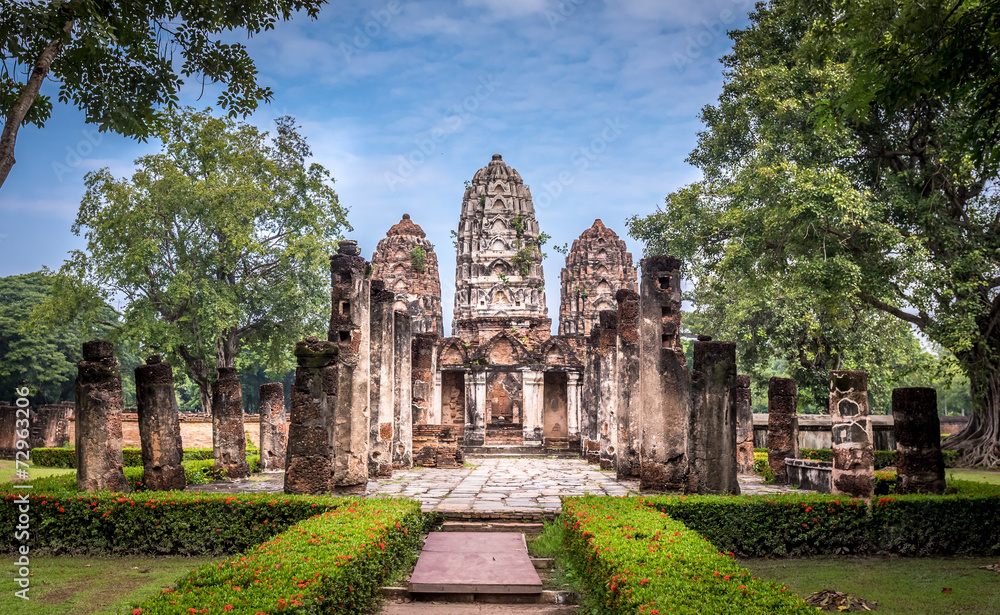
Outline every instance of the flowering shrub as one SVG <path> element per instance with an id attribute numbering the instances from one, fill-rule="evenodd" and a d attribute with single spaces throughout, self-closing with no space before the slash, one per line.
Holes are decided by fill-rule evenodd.
<path id="1" fill-rule="evenodd" d="M 565 526 L 566 546 L 587 587 L 599 598 L 608 613 L 639 613 L 645 615 L 673 613 L 696 615 L 711 613 L 774 614 L 806 614 L 814 611 L 784 587 L 753 578 L 750 572 L 740 567 L 730 553 L 724 553 L 681 523 L 658 511 L 643 498 L 617 498 L 586 496 L 566 499 L 560 521 Z"/>
<path id="2" fill-rule="evenodd" d="M 206 564 L 179 581 L 175 587 L 134 606 L 135 615 L 151 615 L 185 613 L 225 613 L 253 615 L 260 613 L 363 613 L 372 606 L 382 582 L 401 561 L 403 554 L 415 547 L 423 524 L 419 503 L 413 500 L 391 499 L 352 500 L 325 498 L 339 503 L 337 507 L 293 526 L 286 531 L 225 561 Z"/>

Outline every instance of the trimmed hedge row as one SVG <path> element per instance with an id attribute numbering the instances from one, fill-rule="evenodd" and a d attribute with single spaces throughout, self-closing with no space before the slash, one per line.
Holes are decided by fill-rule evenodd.
<path id="1" fill-rule="evenodd" d="M 827 448 L 818 449 L 806 448 L 801 448 L 799 451 L 799 457 L 803 459 L 809 459 L 828 462 L 832 461 L 832 450 Z M 896 450 L 874 450 L 874 465 L 875 469 L 881 469 L 887 467 L 895 466 Z M 960 455 L 960 451 L 952 450 L 942 450 L 944 458 L 945 467 L 955 467 L 955 461 Z M 764 459 L 766 464 L 766 460 L 767 449 L 754 449 L 755 453 L 755 460 L 757 452 L 765 455 Z"/>
<path id="2" fill-rule="evenodd" d="M 76 468 L 75 448 L 41 447 L 31 450 L 31 460 L 34 465 L 51 468 Z M 183 452 L 183 461 L 214 459 L 213 448 L 186 448 Z M 140 447 L 125 447 L 123 451 L 123 461 L 125 467 L 142 467 L 141 451 Z M 248 447 L 248 451 L 255 450 Z"/>
<path id="3" fill-rule="evenodd" d="M 996 486 L 953 480 L 949 485 L 958 494 L 942 496 L 909 495 L 875 498 L 870 502 L 826 494 L 794 494 L 779 496 L 740 496 L 724 498 L 709 496 L 664 496 L 641 498 L 645 504 L 685 524 L 723 550 L 743 556 L 807 556 L 823 554 L 895 554 L 907 556 L 950 555 L 991 555 L 1000 553 L 1000 495 Z"/>
<path id="4" fill-rule="evenodd" d="M 807 614 L 815 611 L 782 586 L 753 578 L 749 571 L 739 566 L 734 560 L 678 521 L 651 511 L 642 498 L 584 497 L 564 499 L 561 520 L 565 528 L 566 546 L 587 587 L 603 605 L 606 613 L 637 613 L 644 614 L 673 613 L 694 615 L 731 613 L 748 614 Z"/>
<path id="5" fill-rule="evenodd" d="M 380 586 L 409 550 L 415 548 L 423 527 L 423 519 L 418 502 L 411 500 L 370 499 L 366 500 L 341 500 L 338 507 L 297 524 L 274 538 L 223 562 L 206 564 L 179 581 L 174 589 L 163 591 L 159 596 L 134 605 L 133 614 L 152 615 L 186 613 L 220 613 L 247 614 L 282 612 L 299 613 L 364 613 L 374 604 Z"/>

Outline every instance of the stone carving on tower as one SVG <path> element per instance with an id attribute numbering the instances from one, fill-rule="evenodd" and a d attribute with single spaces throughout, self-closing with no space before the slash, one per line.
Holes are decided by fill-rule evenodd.
<path id="1" fill-rule="evenodd" d="M 574 241 L 566 258 L 566 264 L 561 273 L 561 297 L 559 321 L 559 335 L 577 335 L 588 336 L 597 323 L 601 310 L 617 310 L 616 293 L 622 289 L 637 291 L 637 269 L 624 241 L 612 230 L 606 227 L 598 218 L 591 227 L 583 232 L 578 239 Z"/>
<path id="2" fill-rule="evenodd" d="M 411 317 L 412 333 L 430 333 L 443 336 L 443 322 L 440 281 L 437 258 L 434 249 L 421 227 L 411 221 L 409 214 L 404 214 L 400 222 L 391 227 L 384 238 L 380 240 L 372 258 L 372 278 L 384 281 L 387 289 L 395 294 L 395 311 L 408 313 Z"/>
<path id="3" fill-rule="evenodd" d="M 540 231 L 535 217 L 530 191 L 516 170 L 504 163 L 500 154 L 495 154 L 487 166 L 477 171 L 465 191 L 457 236 L 457 252 L 455 306 L 452 334 L 473 345 L 484 344 L 501 331 L 508 331 L 533 346 L 549 338 L 551 321 L 547 316 L 541 252 L 538 242 Z"/>

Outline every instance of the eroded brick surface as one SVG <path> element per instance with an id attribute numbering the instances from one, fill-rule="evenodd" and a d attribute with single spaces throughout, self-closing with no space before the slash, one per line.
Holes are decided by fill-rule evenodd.
<path id="1" fill-rule="evenodd" d="M 128 492 L 129 488 L 124 476 L 123 465 L 121 415 L 123 407 L 121 379 L 117 360 L 110 342 L 98 340 L 83 343 L 83 360 L 78 363 L 78 374 L 76 384 L 76 425 L 75 444 L 77 452 L 77 486 L 82 491 L 93 491 L 104 490 Z"/>
<path id="2" fill-rule="evenodd" d="M 798 458 L 798 433 L 796 415 L 797 408 L 796 385 L 794 379 L 788 378 L 772 377 L 769 382 L 768 397 L 768 454 L 769 466 L 775 476 L 775 484 L 787 484 L 787 471 L 785 467 L 785 458 Z"/>
<path id="3" fill-rule="evenodd" d="M 173 373 L 171 364 L 162 361 L 158 354 L 147 358 L 146 364 L 135 368 L 135 380 L 138 420 L 141 442 L 141 453 L 144 470 L 144 486 L 150 490 L 184 490 L 186 483 L 183 462 L 183 453 L 176 397 L 173 384 Z"/>
<path id="4" fill-rule="evenodd" d="M 934 388 L 897 388 L 892 391 L 892 404 L 896 445 L 897 493 L 903 494 L 918 493 L 943 494 L 945 487 L 945 469 L 940 444 L 940 422 L 937 412 L 937 394 Z"/>
<path id="5" fill-rule="evenodd" d="M 867 373 L 861 370 L 832 370 L 829 401 L 831 428 L 833 464 L 832 481 L 832 493 L 845 494 L 853 497 L 870 498 L 874 492 L 874 455 L 867 390 Z"/>
<path id="6" fill-rule="evenodd" d="M 228 479 L 241 479 L 249 476 L 249 467 L 246 461 L 246 445 L 243 418 L 242 391 L 240 382 L 234 367 L 219 367 L 218 378 L 213 385 L 213 414 L 214 456 L 216 468 L 224 470 Z"/>

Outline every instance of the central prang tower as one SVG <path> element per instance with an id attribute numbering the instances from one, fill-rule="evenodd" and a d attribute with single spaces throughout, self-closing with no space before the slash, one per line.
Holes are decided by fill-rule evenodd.
<path id="1" fill-rule="evenodd" d="M 456 289 L 454 306 L 453 335 L 472 345 L 484 344 L 499 332 L 506 331 L 527 342 L 531 346 L 545 341 L 550 335 L 551 320 L 547 317 L 541 249 L 538 243 L 539 231 L 529 190 L 516 170 L 504 163 L 500 154 L 494 154 L 490 164 L 476 172 L 464 195 L 457 239 Z"/>

